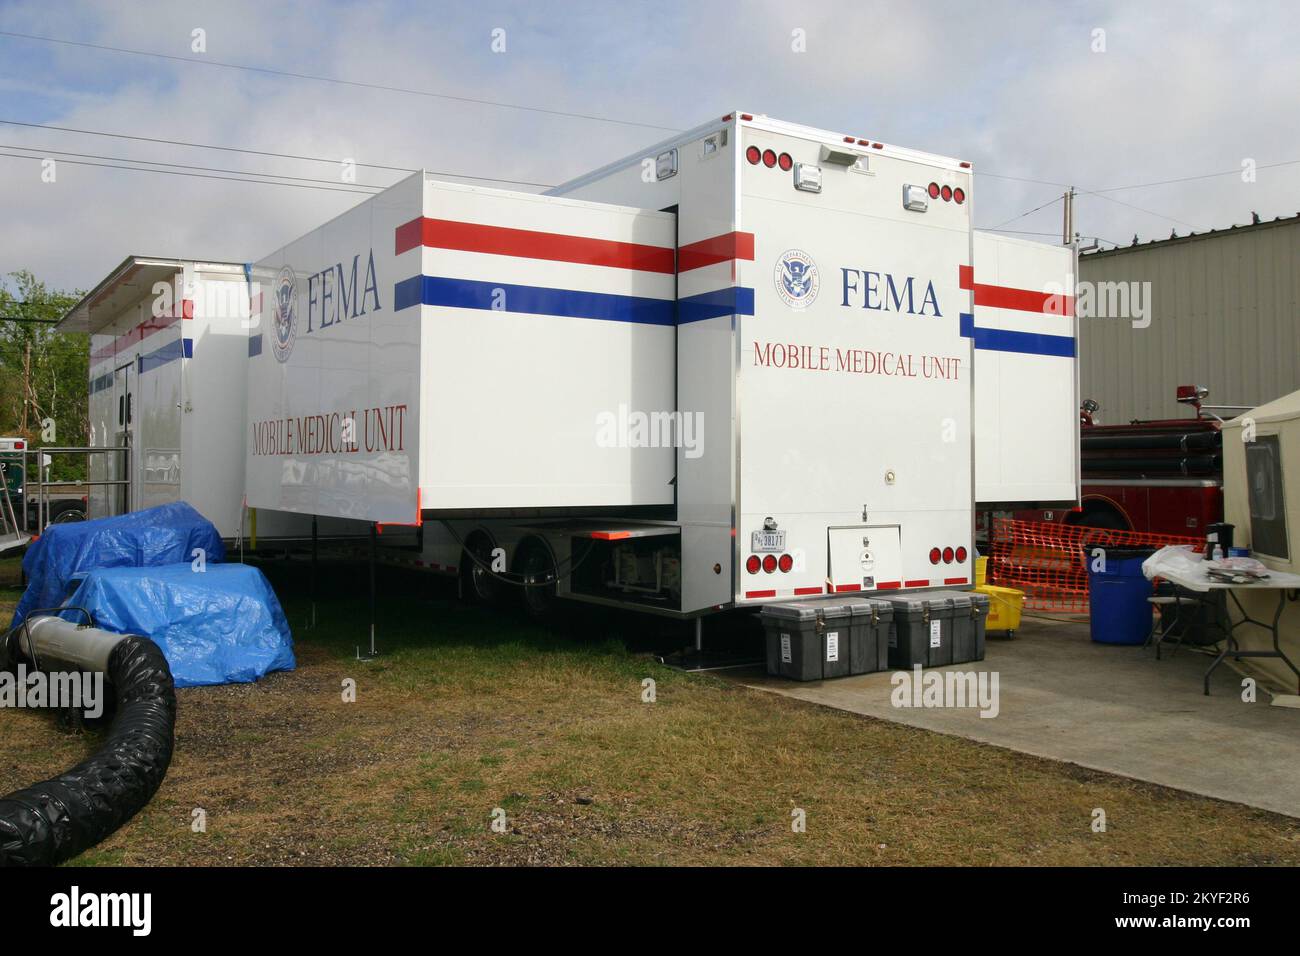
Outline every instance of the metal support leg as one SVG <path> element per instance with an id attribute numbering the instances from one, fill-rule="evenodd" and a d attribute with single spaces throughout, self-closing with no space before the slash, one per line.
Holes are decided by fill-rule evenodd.
<path id="1" fill-rule="evenodd" d="M 695 644 L 695 650 L 697 654 L 702 653 L 702 617 L 696 617 L 694 622 Z"/>
<path id="2" fill-rule="evenodd" d="M 311 528 L 312 542 L 310 580 L 311 615 L 309 627 L 315 629 L 317 622 L 317 585 L 318 563 L 318 532 L 317 517 L 313 515 Z"/>
<path id="3" fill-rule="evenodd" d="M 1204 677 L 1204 693 L 1208 696 L 1210 678 L 1214 670 L 1229 656 L 1239 660 L 1244 657 L 1270 658 L 1282 660 L 1296 676 L 1298 689 L 1300 686 L 1300 671 L 1297 667 L 1280 647 L 1279 621 L 1285 609 L 1286 591 L 1278 588 L 1278 603 L 1271 624 L 1253 619 L 1245 611 L 1234 591 L 1228 590 L 1228 595 L 1242 615 L 1242 620 L 1233 625 L 1225 601 L 1222 612 L 1227 621 L 1226 636 L 1223 649 L 1216 657 Z M 1232 633 L 1235 628 L 1246 624 L 1251 624 L 1269 630 L 1272 638 L 1272 650 L 1242 650 Z"/>
<path id="4" fill-rule="evenodd" d="M 370 640 L 369 653 L 366 658 L 362 658 L 358 648 L 358 660 L 368 660 L 377 657 L 376 642 L 376 585 L 377 537 L 376 526 L 371 524 L 369 534 L 369 549 L 368 566 L 369 588 L 369 632 Z"/>

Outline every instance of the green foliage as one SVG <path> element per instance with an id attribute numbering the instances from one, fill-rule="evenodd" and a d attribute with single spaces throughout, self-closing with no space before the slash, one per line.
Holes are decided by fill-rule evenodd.
<path id="1" fill-rule="evenodd" d="M 6 284 L 0 286 L 0 435 L 25 437 L 35 448 L 47 445 L 85 445 L 88 433 L 88 335 L 55 333 L 52 323 L 10 320 L 59 320 L 81 296 L 51 290 L 26 270 L 10 273 Z M 58 456 L 52 465 L 50 477 L 55 480 L 77 480 L 85 477 L 85 458 Z M 47 418 L 54 421 L 54 440 L 42 440 L 42 424 Z"/>

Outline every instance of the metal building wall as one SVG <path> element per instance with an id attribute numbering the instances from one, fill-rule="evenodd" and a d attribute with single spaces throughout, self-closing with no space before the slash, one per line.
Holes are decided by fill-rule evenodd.
<path id="1" fill-rule="evenodd" d="M 1112 425 L 1136 418 L 1178 418 L 1190 413 L 1174 402 L 1174 391 L 1179 384 L 1204 385 L 1210 389 L 1209 403 L 1255 406 L 1300 388 L 1300 216 L 1080 256 L 1080 282 L 1150 282 L 1151 325 L 1135 329 L 1128 319 L 1089 317 L 1080 318 L 1080 363 L 1081 397 L 1099 401 L 1101 421 Z"/>

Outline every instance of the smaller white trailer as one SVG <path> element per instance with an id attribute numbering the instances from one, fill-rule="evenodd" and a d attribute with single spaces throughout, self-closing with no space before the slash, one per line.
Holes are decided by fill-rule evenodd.
<path id="1" fill-rule="evenodd" d="M 129 256 L 62 318 L 57 331 L 89 334 L 89 448 L 127 447 L 129 454 L 101 453 L 88 455 L 89 480 L 127 480 L 123 486 L 90 485 L 87 518 L 116 515 L 184 499 L 215 524 L 223 538 L 233 541 L 258 532 L 245 511 L 243 498 L 247 349 L 250 319 L 246 266 L 238 263 L 133 255 Z M 263 514 L 260 535 L 269 540 L 310 537 L 312 523 L 297 516 Z M 59 444 L 76 445 L 69 437 Z"/>

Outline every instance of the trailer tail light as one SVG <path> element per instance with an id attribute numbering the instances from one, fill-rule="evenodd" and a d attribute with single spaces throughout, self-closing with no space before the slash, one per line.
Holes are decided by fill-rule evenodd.
<path id="1" fill-rule="evenodd" d="M 758 573 L 761 567 L 761 559 L 756 555 L 751 555 L 747 560 L 746 565 L 746 569 L 750 574 L 754 574 Z"/>
<path id="2" fill-rule="evenodd" d="M 951 564 L 955 556 L 953 547 L 946 547 L 943 551 L 943 562 L 946 564 Z"/>
<path id="3" fill-rule="evenodd" d="M 931 549 L 929 556 L 929 560 L 932 565 L 936 565 L 940 562 L 942 555 L 941 551 L 937 546 Z"/>
<path id="4" fill-rule="evenodd" d="M 941 189 L 941 194 L 944 201 L 951 201 L 953 193 L 951 187 L 945 184 Z"/>
<path id="5" fill-rule="evenodd" d="M 792 157 L 788 153 L 782 152 L 778 158 L 778 164 L 781 170 L 788 171 L 792 169 L 793 165 Z"/>
<path id="6" fill-rule="evenodd" d="M 966 197 L 963 188 L 958 187 L 953 190 L 952 197 L 955 202 L 959 204 L 964 203 Z"/>
<path id="7" fill-rule="evenodd" d="M 756 146 L 750 145 L 746 151 L 746 157 L 748 162 L 752 165 L 756 165 L 760 162 L 762 155 L 761 150 Z"/>
<path id="8" fill-rule="evenodd" d="M 769 554 L 764 557 L 762 562 L 763 570 L 768 573 L 773 573 L 777 567 L 777 558 L 773 555 Z"/>
<path id="9" fill-rule="evenodd" d="M 793 566 L 793 558 L 789 553 L 781 555 L 778 561 L 779 570 L 783 573 L 787 573 L 791 571 Z"/>
<path id="10" fill-rule="evenodd" d="M 957 563 L 964 563 L 967 559 L 968 554 L 967 550 L 964 546 L 960 546 L 956 549 L 955 556 Z"/>
<path id="11" fill-rule="evenodd" d="M 938 184 L 934 182 L 931 182 L 928 187 L 928 193 L 931 199 L 937 199 L 940 195 L 940 188 Z"/>
<path id="12" fill-rule="evenodd" d="M 777 156 L 774 150 L 770 149 L 763 150 L 762 159 L 763 163 L 766 167 L 771 168 L 775 166 L 777 162 Z"/>

